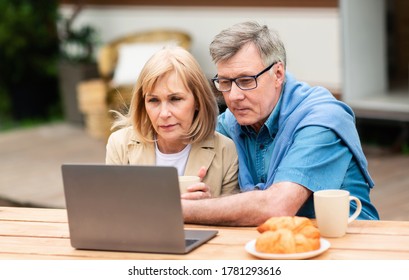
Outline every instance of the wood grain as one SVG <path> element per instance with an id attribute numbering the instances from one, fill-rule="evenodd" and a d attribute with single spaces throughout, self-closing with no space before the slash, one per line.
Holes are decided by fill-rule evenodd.
<path id="1" fill-rule="evenodd" d="M 192 228 L 217 229 L 219 232 L 217 236 L 187 255 L 155 254 L 124 252 L 119 252 L 84 250 L 77 250 L 70 246 L 69 229 L 66 216 L 66 210 L 62 209 L 21 208 L 7 207 L 0 207 L 0 259 L 100 259 L 120 259 L 124 260 L 135 259 L 143 260 L 166 259 L 210 259 L 229 260 L 256 259 L 244 250 L 244 245 L 249 241 L 256 238 L 259 234 L 254 227 L 221 227 L 186 225 L 186 228 Z M 331 245 L 330 249 L 314 259 L 409 259 L 409 221 L 355 221 L 350 224 L 346 236 L 339 238 L 327 238 Z"/>

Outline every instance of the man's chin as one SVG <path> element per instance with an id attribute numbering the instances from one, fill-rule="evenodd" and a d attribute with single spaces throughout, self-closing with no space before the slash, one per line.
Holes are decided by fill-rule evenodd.
<path id="1" fill-rule="evenodd" d="M 250 125 L 254 123 L 248 118 L 239 117 L 239 118 L 236 117 L 237 122 L 241 125 L 244 126 Z"/>

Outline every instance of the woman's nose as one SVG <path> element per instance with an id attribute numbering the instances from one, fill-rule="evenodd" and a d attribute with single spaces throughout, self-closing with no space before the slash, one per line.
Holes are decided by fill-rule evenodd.
<path id="1" fill-rule="evenodd" d="M 160 116 L 163 117 L 169 117 L 171 114 L 167 104 L 162 104 L 160 111 Z"/>

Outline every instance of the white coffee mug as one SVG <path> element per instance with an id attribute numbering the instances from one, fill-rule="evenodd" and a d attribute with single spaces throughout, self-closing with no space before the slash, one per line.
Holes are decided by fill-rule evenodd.
<path id="1" fill-rule="evenodd" d="M 314 192 L 314 205 L 317 224 L 322 236 L 327 237 L 341 237 L 345 235 L 348 224 L 357 218 L 362 209 L 361 201 L 356 196 L 351 196 L 349 192 L 345 190 L 322 190 Z M 357 205 L 355 212 L 350 216 L 350 201 L 355 201 Z"/>
<path id="2" fill-rule="evenodd" d="M 190 186 L 200 182 L 200 177 L 196 176 L 179 176 L 179 181 L 180 193 L 182 194 L 187 192 L 187 188 Z"/>

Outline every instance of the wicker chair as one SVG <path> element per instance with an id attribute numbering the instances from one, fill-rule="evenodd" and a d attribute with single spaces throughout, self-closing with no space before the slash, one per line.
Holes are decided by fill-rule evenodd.
<path id="1" fill-rule="evenodd" d="M 172 41 L 190 51 L 191 39 L 190 35 L 182 31 L 174 30 L 158 29 L 160 30 L 145 31 L 119 38 L 107 44 L 100 49 L 97 62 L 100 78 L 79 83 L 77 89 L 77 95 L 79 110 L 85 115 L 85 124 L 87 132 L 93 137 L 106 140 L 110 133 L 110 129 L 112 122 L 112 117 L 108 110 L 112 109 L 122 111 L 128 107 L 132 94 L 133 83 L 122 85 L 117 85 L 113 84 L 113 79 L 119 56 L 119 49 L 126 44 L 143 43 L 155 43 Z"/>

